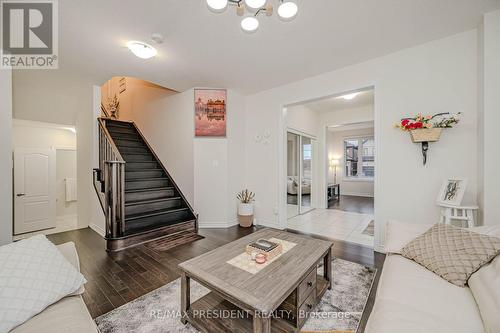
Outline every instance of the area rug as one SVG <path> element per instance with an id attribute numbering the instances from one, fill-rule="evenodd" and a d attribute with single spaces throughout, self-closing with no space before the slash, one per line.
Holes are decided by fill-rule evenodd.
<path id="1" fill-rule="evenodd" d="M 371 220 L 367 226 L 362 233 L 363 234 L 371 236 L 374 236 L 374 220 Z"/>
<path id="2" fill-rule="evenodd" d="M 376 274 L 376 269 L 370 268 L 351 262 L 339 259 L 332 259 L 333 285 L 332 290 L 328 290 L 310 316 L 302 330 L 304 332 L 356 332 Z M 198 331 L 189 324 L 185 325 L 181 324 L 179 316 L 180 302 L 180 278 L 170 283 L 97 318 L 96 323 L 101 333 L 121 333 L 125 332 L 148 333 L 198 333 Z M 208 293 L 207 289 L 192 280 L 191 287 L 191 298 L 193 302 Z M 321 266 L 318 271 L 322 272 Z"/>

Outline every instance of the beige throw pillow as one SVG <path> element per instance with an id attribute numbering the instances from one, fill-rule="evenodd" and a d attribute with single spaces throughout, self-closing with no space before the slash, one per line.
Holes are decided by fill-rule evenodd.
<path id="1" fill-rule="evenodd" d="M 450 225 L 440 224 L 436 224 L 426 232 L 409 243 L 401 250 L 401 254 L 405 257 L 414 261 L 453 284 L 462 287 L 466 285 L 470 276 L 484 265 L 488 263 L 500 253 L 500 238 L 483 235 Z"/>

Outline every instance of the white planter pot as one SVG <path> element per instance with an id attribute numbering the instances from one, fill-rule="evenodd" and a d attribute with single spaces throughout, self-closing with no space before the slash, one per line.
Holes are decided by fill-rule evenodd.
<path id="1" fill-rule="evenodd" d="M 238 208 L 238 215 L 243 216 L 250 216 L 254 214 L 254 208 L 253 203 L 239 203 Z"/>

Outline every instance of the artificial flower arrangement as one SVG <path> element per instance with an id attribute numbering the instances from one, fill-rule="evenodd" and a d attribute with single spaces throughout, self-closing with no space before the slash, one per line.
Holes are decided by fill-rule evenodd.
<path id="1" fill-rule="evenodd" d="M 429 142 L 434 142 L 438 141 L 444 128 L 451 128 L 459 122 L 461 112 L 453 115 L 447 113 L 440 113 L 433 116 L 418 114 L 413 118 L 404 118 L 394 126 L 410 133 L 413 143 L 422 143 L 423 164 L 425 165 L 427 161 L 427 152 L 429 148 Z"/>
<path id="2" fill-rule="evenodd" d="M 396 127 L 406 131 L 421 129 L 440 128 L 451 128 L 459 122 L 460 113 L 446 117 L 444 116 L 450 113 L 440 113 L 432 116 L 428 115 L 417 114 L 414 118 L 405 118 L 401 120 L 401 122 L 396 124 Z"/>

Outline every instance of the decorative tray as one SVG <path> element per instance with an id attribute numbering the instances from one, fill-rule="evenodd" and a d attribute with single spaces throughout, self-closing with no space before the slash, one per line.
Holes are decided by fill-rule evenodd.
<path id="1" fill-rule="evenodd" d="M 261 253 L 266 256 L 266 260 L 270 260 L 280 255 L 283 251 L 283 245 L 279 242 L 274 242 L 266 240 L 259 240 L 255 242 L 246 246 L 246 252 L 249 256 L 253 253 Z"/>

